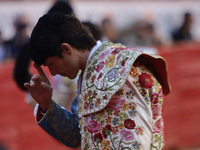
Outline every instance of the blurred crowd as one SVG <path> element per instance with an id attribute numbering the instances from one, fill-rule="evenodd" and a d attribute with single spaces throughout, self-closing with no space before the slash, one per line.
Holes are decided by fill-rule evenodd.
<path id="1" fill-rule="evenodd" d="M 113 22 L 113 18 L 105 17 L 101 22 L 101 24 L 96 24 L 89 21 L 86 23 L 92 25 L 98 28 L 99 33 L 94 33 L 99 36 L 98 38 L 103 41 L 119 42 L 127 46 L 138 47 L 138 46 L 147 47 L 155 47 L 167 44 L 173 44 L 178 42 L 195 41 L 191 32 L 193 25 L 194 19 L 192 13 L 186 11 L 182 16 L 182 24 L 178 27 L 173 30 L 169 35 L 171 36 L 169 41 L 167 41 L 160 36 L 157 32 L 156 27 L 154 23 L 144 19 L 138 20 L 134 22 L 130 25 L 124 29 L 118 29 Z M 2 39 L 1 34 L 2 32 L 0 28 L 0 62 L 9 59 L 13 59 L 17 58 L 18 54 L 20 53 L 20 49 L 24 49 L 27 45 L 30 36 L 27 32 L 27 29 L 30 24 L 30 20 L 26 19 L 30 17 L 23 14 L 18 14 L 13 21 L 13 26 L 15 30 L 14 36 L 10 39 L 6 40 Z M 48 11 L 63 11 L 65 8 L 66 14 L 74 10 L 68 6 L 67 10 L 63 4 L 61 8 L 61 6 Z M 67 0 L 63 1 L 64 0 L 57 0 L 60 1 L 69 3 Z M 90 30 L 94 30 L 91 27 Z"/>

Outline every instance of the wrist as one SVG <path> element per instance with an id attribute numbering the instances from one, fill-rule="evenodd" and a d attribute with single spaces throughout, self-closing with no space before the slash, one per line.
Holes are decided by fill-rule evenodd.
<path id="1" fill-rule="evenodd" d="M 52 104 L 52 99 L 49 103 L 43 104 L 39 104 L 39 108 L 41 112 L 42 113 L 46 113 L 48 109 L 49 109 Z"/>
<path id="2" fill-rule="evenodd" d="M 39 106 L 39 110 L 42 115 L 45 115 L 46 111 L 44 110 Z"/>

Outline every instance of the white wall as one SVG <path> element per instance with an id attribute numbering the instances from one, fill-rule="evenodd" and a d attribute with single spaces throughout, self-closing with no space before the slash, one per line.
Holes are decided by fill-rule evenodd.
<path id="1" fill-rule="evenodd" d="M 125 28 L 135 21 L 142 18 L 147 19 L 153 22 L 158 32 L 162 37 L 167 39 L 169 36 L 169 32 L 175 27 L 181 24 L 182 20 L 182 16 L 185 11 L 190 11 L 194 16 L 194 24 L 192 32 L 197 40 L 200 40 L 200 1 L 138 1 L 102 1 L 92 1 L 76 0 L 72 0 L 72 5 L 75 11 L 76 16 L 82 21 L 91 21 L 100 24 L 102 19 L 106 16 L 110 16 L 118 29 L 122 29 Z M 40 1 L 42 2 L 35 1 L 31 1 L 25 2 L 21 1 L 11 2 L 0 2 L 0 29 L 2 32 L 4 38 L 8 38 L 12 36 L 14 32 L 12 26 L 12 22 L 16 14 L 23 12 L 30 16 L 32 26 L 30 26 L 30 31 L 35 24 L 39 17 L 43 15 L 50 7 L 52 3 L 52 0 L 47 1 Z"/>

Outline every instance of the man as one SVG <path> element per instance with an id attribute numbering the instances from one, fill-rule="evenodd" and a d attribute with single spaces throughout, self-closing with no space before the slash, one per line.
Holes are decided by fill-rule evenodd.
<path id="1" fill-rule="evenodd" d="M 122 45 L 109 42 L 96 42 L 89 30 L 74 16 L 66 16 L 60 13 L 50 13 L 40 18 L 33 30 L 29 45 L 30 58 L 34 61 L 34 65 L 40 74 L 33 76 L 29 83 L 23 84 L 30 92 L 39 105 L 37 110 L 36 121 L 40 126 L 52 136 L 69 147 L 76 147 L 81 146 L 81 149 L 140 149 L 144 150 L 151 149 L 160 149 L 164 146 L 163 131 L 163 120 L 161 115 L 163 100 L 162 91 L 166 96 L 170 92 L 165 61 L 160 56 L 152 56 Z M 71 79 L 75 78 L 80 69 L 82 72 L 80 76 L 78 85 L 79 96 L 76 97 L 71 107 L 72 113 L 65 110 L 52 100 L 52 88 L 48 79 L 40 66 L 41 64 L 49 68 L 51 75 L 59 74 L 67 77 Z"/>

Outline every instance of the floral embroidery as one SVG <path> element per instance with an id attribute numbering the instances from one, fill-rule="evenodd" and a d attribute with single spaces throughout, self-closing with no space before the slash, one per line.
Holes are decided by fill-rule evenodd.
<path id="1" fill-rule="evenodd" d="M 160 131 L 163 131 L 162 128 L 163 130 L 163 119 L 162 118 L 160 119 L 155 123 L 154 128 L 155 133 L 160 133 L 161 132 L 162 136 L 163 134 L 163 132 Z"/>
<path id="2" fill-rule="evenodd" d="M 86 143 L 84 149 L 85 150 L 89 150 L 89 145 L 90 144 Z"/>
<path id="3" fill-rule="evenodd" d="M 134 99 L 135 95 L 132 90 L 130 90 L 126 92 L 126 95 L 127 99 L 131 100 Z"/>
<path id="4" fill-rule="evenodd" d="M 123 123 L 119 123 L 118 127 L 121 129 L 125 128 L 124 127 L 124 124 Z"/>
<path id="5" fill-rule="evenodd" d="M 101 60 L 107 57 L 107 54 L 108 56 L 111 50 L 110 49 L 105 51 L 99 56 L 99 60 Z"/>
<path id="6" fill-rule="evenodd" d="M 134 129 L 135 127 L 135 122 L 134 121 L 130 119 L 126 119 L 124 122 L 124 126 L 128 129 Z"/>
<path id="7" fill-rule="evenodd" d="M 128 115 L 124 112 L 122 113 L 120 113 L 120 119 L 122 120 L 126 120 L 124 119 L 128 118 Z"/>
<path id="8" fill-rule="evenodd" d="M 84 104 L 84 109 L 87 109 L 85 110 L 89 109 L 89 104 L 90 103 L 86 102 Z"/>
<path id="9" fill-rule="evenodd" d="M 94 81 L 96 77 L 96 75 L 93 75 L 91 79 L 91 83 L 94 83 Z"/>
<path id="10" fill-rule="evenodd" d="M 122 67 L 120 73 L 121 78 L 122 77 L 126 75 L 126 71 L 124 67 Z"/>
<path id="11" fill-rule="evenodd" d="M 132 146 L 133 146 L 134 149 L 139 150 L 140 150 L 141 146 L 141 145 L 142 144 L 137 141 L 135 141 Z"/>
<path id="12" fill-rule="evenodd" d="M 145 89 L 141 88 L 143 89 L 139 90 L 140 94 L 144 97 L 145 97 L 147 93 Z"/>
<path id="13" fill-rule="evenodd" d="M 153 115 L 153 119 L 158 119 L 159 114 L 162 102 L 162 95 L 161 87 L 146 67 L 141 63 L 136 67 L 125 64 L 132 64 L 129 58 L 133 58 L 139 56 L 133 54 L 129 48 L 115 47 L 111 49 L 107 46 L 104 47 L 108 50 L 102 51 L 101 49 L 97 50 L 88 63 L 88 68 L 84 75 L 83 86 L 86 87 L 83 91 L 82 99 L 82 108 L 84 116 L 82 120 L 84 127 L 82 125 L 83 140 L 90 145 L 83 144 L 83 149 L 94 149 L 98 150 L 103 149 L 108 150 L 121 149 L 141 149 L 142 145 L 139 141 L 135 141 L 138 137 L 143 135 L 145 131 L 143 127 L 137 125 L 138 110 L 141 106 L 136 100 L 134 91 L 130 87 L 122 86 L 124 83 L 124 79 L 127 78 L 127 70 L 133 79 L 132 82 L 139 91 L 144 101 L 149 104 L 148 108 L 152 109 Z M 162 120 L 159 119 L 158 121 L 154 120 L 154 124 L 152 125 L 154 132 L 152 146 L 157 148 L 157 145 L 154 145 L 155 135 L 160 135 L 163 130 L 162 124 Z M 162 140 L 160 137 L 158 141 Z M 120 89 L 117 91 L 114 89 Z"/>
<path id="14" fill-rule="evenodd" d="M 86 101 L 88 97 L 88 94 L 86 92 L 84 96 L 84 101 Z"/>
<path id="15" fill-rule="evenodd" d="M 120 120 L 117 118 L 113 118 L 112 123 L 115 125 L 120 123 L 118 121 Z"/>
<path id="16" fill-rule="evenodd" d="M 99 82 L 99 80 L 103 75 L 103 73 L 101 72 L 98 77 L 97 79 Z"/>
<path id="17" fill-rule="evenodd" d="M 123 96 L 123 89 L 119 89 L 116 93 L 116 95 L 120 97 L 122 94 Z"/>
<path id="18" fill-rule="evenodd" d="M 147 88 L 145 89 L 150 88 L 153 86 L 153 81 L 150 75 L 145 73 L 141 73 L 143 74 L 139 75 L 139 80 L 140 86 L 143 88 Z"/>
<path id="19" fill-rule="evenodd" d="M 102 61 L 97 65 L 96 70 L 98 72 L 100 72 L 102 68 L 103 68 L 105 63 L 103 62 L 105 61 Z"/>
<path id="20" fill-rule="evenodd" d="M 91 72 L 88 72 L 86 76 L 87 81 L 90 77 L 91 75 Z"/>
<path id="21" fill-rule="evenodd" d="M 123 48 L 115 48 L 114 52 L 113 50 L 111 54 L 114 55 L 115 55 L 121 51 L 125 49 Z"/>
<path id="22" fill-rule="evenodd" d="M 102 130 L 104 138 L 106 139 L 108 135 L 110 135 L 111 130 L 112 132 L 112 128 L 110 124 L 108 124 L 103 128 L 103 132 Z"/>
<path id="23" fill-rule="evenodd" d="M 100 133 L 96 133 L 93 138 L 94 138 L 94 140 L 97 144 L 102 142 L 103 138 L 102 134 Z"/>
<path id="24" fill-rule="evenodd" d="M 133 110 L 129 111 L 130 118 L 131 116 L 135 117 L 137 115 L 137 111 Z"/>
<path id="25" fill-rule="evenodd" d="M 90 133 L 97 132 L 98 132 L 100 126 L 100 122 L 99 124 L 98 122 L 94 120 L 90 120 L 87 126 L 87 128 Z"/>
<path id="26" fill-rule="evenodd" d="M 116 116 L 119 116 L 120 110 L 118 110 L 114 112 L 115 117 Z"/>
<path id="27" fill-rule="evenodd" d="M 133 110 L 136 110 L 137 105 L 133 102 L 132 102 L 130 103 L 129 104 L 129 108 Z"/>
<path id="28" fill-rule="evenodd" d="M 108 116 L 106 120 L 107 123 L 111 123 L 112 118 L 109 116 Z"/>
<path id="29" fill-rule="evenodd" d="M 121 64 L 123 67 L 128 59 L 128 57 L 124 58 Z"/>
<path id="30" fill-rule="evenodd" d="M 101 104 L 100 100 L 102 99 L 98 98 L 97 99 L 95 102 L 95 106 L 97 107 Z"/>
<path id="31" fill-rule="evenodd" d="M 134 138 L 133 132 L 128 130 L 122 129 L 124 130 L 120 130 L 120 134 L 122 138 L 123 139 L 127 141 L 133 140 Z"/>
<path id="32" fill-rule="evenodd" d="M 108 114 L 108 115 L 112 115 L 112 111 L 113 111 L 111 108 L 107 107 L 106 110 Z"/>
<path id="33" fill-rule="evenodd" d="M 110 101 L 108 105 L 108 107 L 116 111 L 120 108 L 122 108 L 120 107 L 124 104 L 125 100 L 122 100 L 120 97 L 114 96 Z"/>
<path id="34" fill-rule="evenodd" d="M 136 69 L 132 67 L 130 73 L 130 74 L 132 77 L 136 77 L 138 74 L 138 73 L 137 69 Z"/>
<path id="35" fill-rule="evenodd" d="M 106 67 L 107 67 L 111 68 L 114 64 L 115 58 L 115 56 L 111 55 L 109 55 L 106 60 L 105 63 Z"/>
<path id="36" fill-rule="evenodd" d="M 97 92 L 95 91 L 93 91 L 92 96 L 94 98 L 96 98 L 97 94 Z"/>
<path id="37" fill-rule="evenodd" d="M 115 69 L 112 70 L 108 72 L 108 77 L 109 81 L 113 81 L 117 76 L 117 70 Z"/>
<path id="38" fill-rule="evenodd" d="M 129 107 L 127 103 L 124 103 L 122 107 L 122 108 L 125 112 Z"/>
<path id="39" fill-rule="evenodd" d="M 161 111 L 162 111 L 161 107 L 158 105 L 153 105 L 152 107 L 153 119 L 155 119 L 159 116 L 161 115 Z"/>
<path id="40" fill-rule="evenodd" d="M 150 103 L 150 99 L 148 97 L 144 97 L 145 102 L 149 105 Z"/>
<path id="41" fill-rule="evenodd" d="M 155 94 L 151 95 L 151 101 L 153 104 L 157 104 L 158 102 L 158 94 L 157 93 L 153 93 Z"/>
<path id="42" fill-rule="evenodd" d="M 145 130 L 141 127 L 137 127 L 135 130 L 137 135 L 141 136 L 142 134 L 143 136 L 144 131 Z"/>
<path id="43" fill-rule="evenodd" d="M 102 150 L 109 150 L 110 142 L 110 141 L 103 140 L 101 144 L 101 146 Z"/>

